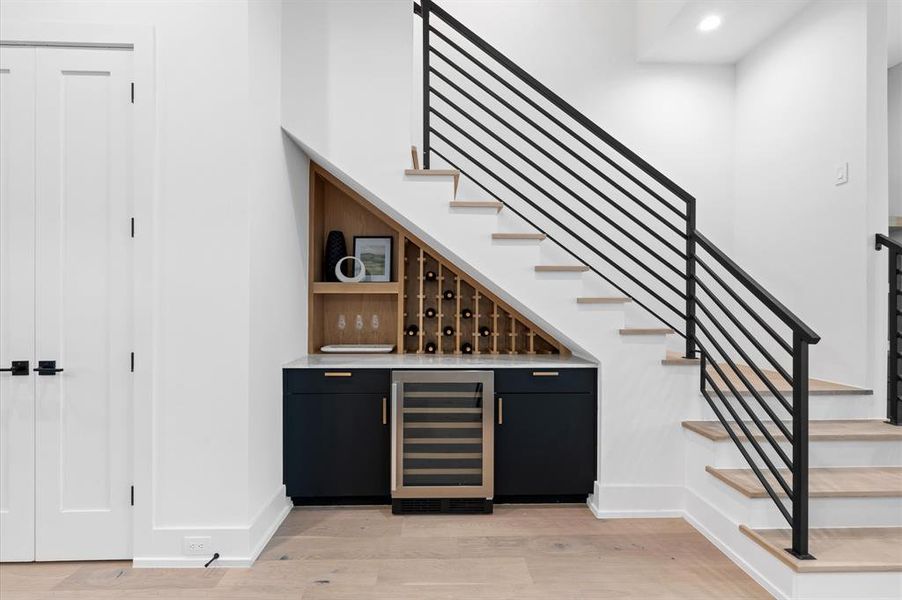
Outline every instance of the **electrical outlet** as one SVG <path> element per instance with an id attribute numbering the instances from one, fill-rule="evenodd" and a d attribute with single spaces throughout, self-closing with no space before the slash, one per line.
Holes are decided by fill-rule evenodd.
<path id="1" fill-rule="evenodd" d="M 183 553 L 187 555 L 204 555 L 211 554 L 211 537 L 195 536 L 187 536 L 183 538 Z"/>

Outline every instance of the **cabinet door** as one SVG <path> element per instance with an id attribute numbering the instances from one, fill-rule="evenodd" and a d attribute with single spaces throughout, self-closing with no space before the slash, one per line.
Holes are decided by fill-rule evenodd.
<path id="1" fill-rule="evenodd" d="M 381 394 L 289 394 L 284 396 L 284 430 L 283 473 L 288 495 L 292 497 L 389 497 L 390 439 L 387 409 L 387 397 Z"/>
<path id="2" fill-rule="evenodd" d="M 596 418 L 595 396 L 591 394 L 498 394 L 495 442 L 495 496 L 555 496 L 591 494 L 596 474 L 596 445 L 595 440 Z"/>

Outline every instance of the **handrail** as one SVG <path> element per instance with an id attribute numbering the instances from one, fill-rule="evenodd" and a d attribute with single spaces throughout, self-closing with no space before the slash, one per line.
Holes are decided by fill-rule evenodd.
<path id="1" fill-rule="evenodd" d="M 875 249 L 879 251 L 883 246 L 889 249 L 893 249 L 897 251 L 902 252 L 902 244 L 883 234 L 875 234 Z"/>
<path id="2" fill-rule="evenodd" d="M 422 18 L 423 165 L 428 169 L 431 152 L 456 169 L 571 256 L 685 339 L 687 358 L 700 353 L 702 395 L 792 529 L 792 555 L 811 560 L 808 550 L 808 348 L 820 340 L 815 332 L 696 228 L 696 201 L 689 194 L 433 2 L 424 0 L 413 8 Z M 616 161 L 589 141 L 567 117 L 617 152 L 648 178 Z M 772 354 L 773 347 L 749 329 L 753 321 L 793 358 L 790 370 Z M 507 200 L 472 177 L 471 167 L 491 181 Z M 513 206 L 510 201 L 539 215 L 539 224 Z M 609 175 L 612 169 L 630 181 L 622 185 Z M 597 184 L 596 176 L 620 193 L 620 197 Z M 753 295 L 762 306 L 755 310 L 745 299 Z M 778 434 L 790 442 L 791 455 L 781 446 Z M 777 321 L 787 326 L 792 334 L 777 333 Z M 682 329 L 670 324 L 671 313 L 681 319 Z M 552 154 L 545 147 L 549 141 L 564 153 Z M 663 232 L 646 217 L 651 216 L 670 231 Z M 569 241 L 569 246 L 547 232 L 549 228 Z M 791 469 L 791 479 L 775 464 L 779 462 Z M 637 249 L 657 262 L 638 260 Z M 629 199 L 646 212 L 623 206 Z M 526 85 L 513 85 L 503 70 Z M 895 245 L 892 256 L 902 256 L 902 245 Z M 530 117 L 513 103 L 529 106 Z M 592 221 L 579 205 L 606 225 Z M 546 101 L 566 116 L 548 111 Z M 783 420 L 781 409 L 791 416 L 791 425 Z M 685 292 L 671 282 L 685 281 Z M 789 507 L 775 488 L 789 496 Z M 775 371 L 759 366 L 761 358 Z M 663 187 L 652 190 L 651 179 Z M 665 199 L 667 190 L 678 199 Z M 674 305 L 685 301 L 685 311 Z M 573 200 L 561 201 L 561 193 Z"/>
<path id="3" fill-rule="evenodd" d="M 733 261 L 721 250 L 703 235 L 696 230 L 695 237 L 699 244 L 712 256 L 735 278 L 759 300 L 773 312 L 788 326 L 801 334 L 803 340 L 810 344 L 816 344 L 821 339 L 815 332 L 798 317 L 778 300 L 750 275 Z"/>

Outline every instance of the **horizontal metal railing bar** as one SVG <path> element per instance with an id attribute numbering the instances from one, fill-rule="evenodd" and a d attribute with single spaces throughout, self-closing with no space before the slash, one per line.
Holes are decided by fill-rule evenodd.
<path id="1" fill-rule="evenodd" d="M 721 323 L 710 312 L 705 305 L 697 300 L 697 305 L 708 318 L 737 351 L 748 366 L 752 369 L 787 412 L 792 413 L 791 403 L 787 401 L 783 393 L 779 391 L 754 362 L 725 329 Z M 733 367 L 749 390 L 773 419 L 777 420 L 775 415 L 747 378 L 739 373 L 738 366 Z M 697 321 L 697 325 L 705 331 L 714 344 L 714 338 L 701 322 Z M 725 352 L 721 352 L 726 357 Z"/>
<path id="2" fill-rule="evenodd" d="M 441 79 L 472 103 L 503 125 L 560 168 L 604 200 L 610 205 L 680 257 L 685 262 L 686 254 L 647 225 L 634 214 L 626 209 L 547 151 L 533 140 L 452 81 L 432 66 L 429 70 L 434 73 Z M 585 206 L 599 216 L 607 220 L 603 213 L 580 196 L 571 191 L 570 193 Z M 445 100 L 445 96 L 430 86 L 431 90 L 441 98 Z M 685 239 L 687 237 L 671 224 L 669 225 Z M 461 113 L 472 121 L 473 119 L 469 114 Z"/>
<path id="3" fill-rule="evenodd" d="M 560 204 L 553 196 L 527 177 L 515 167 L 454 123 L 433 107 L 429 110 L 483 151 L 500 163 L 507 169 L 529 184 L 588 228 L 633 261 L 678 296 L 685 299 L 685 294 L 652 269 L 631 255 L 581 216 L 565 205 Z M 601 252 L 596 250 L 597 254 L 622 274 L 638 285 L 645 286 L 638 279 L 621 266 Z M 595 249 L 574 232 L 569 232 L 586 246 Z M 435 128 L 431 127 L 431 132 L 441 135 Z M 558 222 L 559 226 L 566 230 L 570 229 Z M 654 294 L 651 290 L 646 288 L 649 292 Z M 536 208 L 536 204 L 530 203 Z"/>
<path id="4" fill-rule="evenodd" d="M 744 446 L 742 442 L 732 430 L 728 423 L 709 395 L 706 389 L 702 388 L 702 393 L 715 413 L 718 418 L 725 427 L 732 440 L 741 453 L 764 488 L 790 526 L 793 524 L 792 515 L 755 462 Z M 729 410 L 729 404 L 720 390 L 707 374 L 703 377 L 710 382 L 714 391 L 724 405 Z M 775 478 L 782 482 L 782 486 L 785 490 L 786 483 L 778 473 Z M 788 495 L 792 498 L 791 491 Z"/>
<path id="5" fill-rule="evenodd" d="M 525 114 L 458 65 L 435 48 L 431 47 L 432 52 L 464 77 L 536 130 L 605 181 L 679 236 L 684 239 L 688 236 L 669 221 L 662 215 L 643 202 L 635 195 L 616 182 L 585 159 L 566 144 L 536 123 Z M 685 220 L 686 216 L 668 204 L 676 213 L 679 218 Z M 600 191 L 595 190 L 597 194 L 602 195 Z M 446 78 L 437 72 L 438 76 Z"/>
<path id="6" fill-rule="evenodd" d="M 740 380 L 745 388 L 756 400 L 772 420 L 778 422 L 778 426 L 790 442 L 793 442 L 793 437 L 776 413 L 773 408 L 768 405 L 761 395 L 741 372 L 736 364 L 724 350 L 717 340 L 705 326 L 701 321 L 696 321 L 696 325 L 704 333 L 706 337 L 722 356 L 725 362 Z M 725 382 L 734 394 L 744 402 L 743 395 L 733 384 L 729 379 L 724 376 Z M 792 415 L 792 408 L 787 409 L 785 399 L 781 399 L 779 404 Z M 721 368 L 716 362 L 713 367 L 721 374 Z"/>
<path id="7" fill-rule="evenodd" d="M 432 92 L 453 109 L 495 140 L 555 185 L 592 211 L 622 235 L 642 249 L 685 281 L 686 275 L 667 260 L 631 233 L 583 200 L 577 193 L 554 177 L 547 171 L 477 120 L 462 110 L 459 106 L 437 90 L 430 88 Z M 568 209 L 565 204 L 541 188 L 544 194 L 556 204 L 569 212 L 595 233 L 617 248 L 625 255 L 654 275 L 667 285 L 670 285 L 659 274 L 619 245 L 576 213 Z M 464 131 L 431 106 L 430 111 L 436 114 L 460 132 Z M 685 260 L 685 255 L 665 241 L 669 246 Z M 530 184 L 539 189 L 530 178 Z"/>
<path id="8" fill-rule="evenodd" d="M 776 315 L 781 320 L 795 331 L 799 333 L 803 341 L 810 344 L 817 344 L 821 338 L 798 317 L 786 307 L 744 270 L 740 267 L 722 251 L 704 236 L 696 230 L 695 237 L 700 246 L 720 263 L 728 272 Z"/>
<path id="9" fill-rule="evenodd" d="M 754 310 L 749 305 L 744 299 L 715 272 L 700 256 L 696 255 L 695 260 L 697 265 L 701 266 L 745 311 L 754 318 L 758 325 L 771 335 L 774 340 L 789 354 L 793 355 L 793 347 L 777 332 Z M 697 273 L 696 278 L 696 282 L 701 281 Z"/>
<path id="10" fill-rule="evenodd" d="M 695 282 L 712 300 L 720 309 L 768 361 L 789 384 L 793 384 L 792 377 L 785 369 L 764 347 L 758 340 L 739 320 L 735 315 L 733 311 L 729 310 L 722 302 L 707 286 L 702 280 L 696 278 Z"/>
<path id="11" fill-rule="evenodd" d="M 751 408 L 730 380 L 727 375 L 707 349 L 700 345 L 699 347 L 707 360 L 730 390 L 743 409 L 786 466 L 792 469 L 792 461 L 777 441 Z M 770 462 L 770 458 L 763 452 L 756 441 L 752 441 L 750 436 L 749 440 L 761 456 L 767 466 L 777 475 L 776 467 Z M 785 424 L 778 419 L 771 417 L 778 425 L 782 434 L 786 435 L 788 431 Z M 726 404 L 727 408 L 737 421 L 742 421 L 738 414 L 733 411 L 730 405 Z M 739 426 L 748 438 L 750 433 L 745 424 L 740 423 Z M 786 438 L 792 443 L 792 434 Z M 705 374 L 710 377 L 710 372 Z M 791 495 L 788 489 L 787 493 Z"/>
<path id="12" fill-rule="evenodd" d="M 536 102 L 485 65 L 437 29 L 430 27 L 430 31 L 464 56 L 512 92 L 538 112 L 572 137 L 643 190 L 683 219 L 687 218 L 678 208 L 669 202 L 656 192 L 586 140 Z"/>
<path id="13" fill-rule="evenodd" d="M 567 232 L 583 245 L 608 262 L 601 253 L 563 225 L 560 221 L 535 204 L 530 199 L 514 188 L 504 179 L 497 175 L 468 153 L 440 133 L 436 132 L 438 137 L 496 181 L 562 229 Z M 600 277 L 626 296 L 632 298 L 633 302 L 648 311 L 653 316 L 682 337 L 685 337 L 685 333 L 661 316 L 644 302 L 625 290 L 619 285 L 566 246 L 560 245 L 567 253 L 586 266 Z M 669 302 L 661 297 L 642 283 L 630 278 L 640 287 L 661 303 L 677 316 L 685 320 L 686 316 L 677 309 Z"/>
<path id="14" fill-rule="evenodd" d="M 673 194 L 688 203 L 694 202 L 694 198 L 687 192 L 579 111 L 532 76 L 503 54 L 433 2 L 430 2 L 430 11 L 485 53 L 499 63 L 567 115 L 624 157 Z"/>

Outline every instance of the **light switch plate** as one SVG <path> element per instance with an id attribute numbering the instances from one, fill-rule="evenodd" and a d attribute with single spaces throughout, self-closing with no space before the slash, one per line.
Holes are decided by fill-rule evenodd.
<path id="1" fill-rule="evenodd" d="M 848 162 L 844 162 L 836 166 L 835 171 L 835 185 L 842 185 L 848 182 L 849 173 L 848 166 Z"/>

